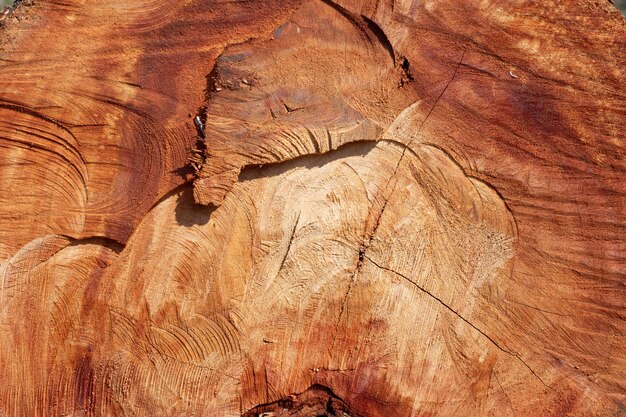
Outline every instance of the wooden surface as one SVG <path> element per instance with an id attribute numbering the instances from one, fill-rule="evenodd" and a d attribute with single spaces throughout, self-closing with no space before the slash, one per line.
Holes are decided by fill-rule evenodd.
<path id="1" fill-rule="evenodd" d="M 19 416 L 613 416 L 626 415 L 626 265 L 625 20 L 605 1 L 345 1 L 118 1 L 25 1 L 0 23 L 0 389 L 0 417 Z M 204 139 L 193 125 L 195 115 L 204 123 Z"/>

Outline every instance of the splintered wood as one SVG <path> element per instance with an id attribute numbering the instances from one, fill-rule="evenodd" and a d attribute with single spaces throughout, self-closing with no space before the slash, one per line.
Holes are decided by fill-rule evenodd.
<path id="1" fill-rule="evenodd" d="M 530 2 L 403 0 L 125 1 L 91 2 L 24 1 L 0 20 L 0 383 L 0 417 L 79 416 L 385 417 L 390 416 L 626 416 L 626 161 L 625 20 L 608 2 Z"/>

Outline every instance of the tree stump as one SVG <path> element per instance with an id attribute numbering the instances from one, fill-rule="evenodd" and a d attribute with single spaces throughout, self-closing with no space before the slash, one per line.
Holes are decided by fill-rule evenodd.
<path id="1" fill-rule="evenodd" d="M 0 416 L 339 416 L 626 416 L 626 161 L 625 20 L 608 1 L 482 1 L 265 0 L 261 1 L 133 0 L 99 2 L 30 0 L 3 14 L 0 30 L 0 387 Z"/>

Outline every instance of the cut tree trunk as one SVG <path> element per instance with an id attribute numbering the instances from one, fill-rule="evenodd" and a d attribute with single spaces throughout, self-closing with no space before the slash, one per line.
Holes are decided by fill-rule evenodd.
<path id="1" fill-rule="evenodd" d="M 3 13 L 0 35 L 0 416 L 352 416 L 626 416 L 626 88 L 626 22 L 608 1 L 358 1 L 42 0 L 24 1 L 13 11 Z"/>

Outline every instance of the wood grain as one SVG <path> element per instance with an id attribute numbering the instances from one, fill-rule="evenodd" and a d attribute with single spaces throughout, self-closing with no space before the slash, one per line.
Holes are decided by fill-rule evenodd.
<path id="1" fill-rule="evenodd" d="M 24 2 L 0 22 L 0 377 L 0 416 L 493 416 L 626 416 L 626 145 L 624 141 L 626 21 L 608 2 L 390 1 L 152 1 L 146 0 L 95 2 L 45 0 Z M 202 134 L 194 125 L 196 115 L 204 125 Z"/>

